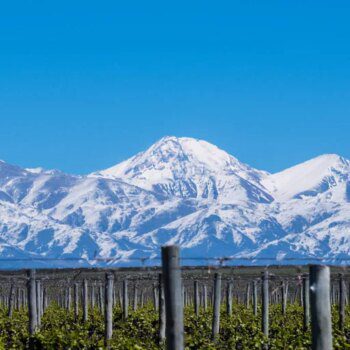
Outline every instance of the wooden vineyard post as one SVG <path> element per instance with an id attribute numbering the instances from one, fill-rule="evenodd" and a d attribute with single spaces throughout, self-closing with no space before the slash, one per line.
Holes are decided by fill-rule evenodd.
<path id="1" fill-rule="evenodd" d="M 90 293 L 91 293 L 90 297 L 91 303 L 91 307 L 92 311 L 94 310 L 95 306 L 95 286 L 96 285 L 92 284 L 91 285 Z"/>
<path id="2" fill-rule="evenodd" d="M 332 330 L 331 317 L 330 294 L 330 272 L 329 267 L 321 265 L 311 265 L 309 269 L 310 271 L 310 293 L 311 315 L 312 345 L 312 350 L 332 350 Z"/>
<path id="3" fill-rule="evenodd" d="M 269 284 L 268 280 L 269 280 L 268 272 L 269 271 L 265 270 L 262 275 L 262 287 L 261 291 L 262 303 L 262 331 L 266 339 L 266 343 L 264 345 L 263 349 L 268 349 L 269 326 Z"/>
<path id="4" fill-rule="evenodd" d="M 28 303 L 29 325 L 29 334 L 32 335 L 35 333 L 37 325 L 37 315 L 36 294 L 36 288 L 35 275 L 35 271 L 36 270 L 32 269 L 28 271 L 28 274 L 27 291 L 28 299 Z"/>
<path id="5" fill-rule="evenodd" d="M 14 283 L 12 281 L 10 286 L 9 299 L 8 313 L 8 317 L 10 317 L 11 318 L 13 314 L 15 299 L 15 292 L 16 292 Z"/>
<path id="6" fill-rule="evenodd" d="M 141 290 L 140 301 L 140 306 L 143 307 L 144 305 L 144 289 Z"/>
<path id="7" fill-rule="evenodd" d="M 204 284 L 203 287 L 203 303 L 204 311 L 207 311 L 208 307 L 208 288 L 206 284 Z"/>
<path id="8" fill-rule="evenodd" d="M 182 301 L 184 306 L 186 306 L 186 294 L 185 287 L 183 284 L 181 289 L 182 297 Z"/>
<path id="9" fill-rule="evenodd" d="M 194 311 L 196 316 L 199 316 L 199 288 L 198 281 L 194 281 Z"/>
<path id="10" fill-rule="evenodd" d="M 122 288 L 119 288 L 118 291 L 118 296 L 120 308 L 123 309 L 123 299 Z"/>
<path id="11" fill-rule="evenodd" d="M 343 274 L 339 274 L 339 329 L 342 330 L 344 329 L 345 315 L 345 302 L 346 300 L 344 280 Z"/>
<path id="12" fill-rule="evenodd" d="M 40 317 L 42 318 L 43 315 L 45 310 L 45 305 L 44 294 L 46 287 L 45 288 L 43 282 L 41 282 L 41 286 L 40 301 L 40 313 L 41 311 Z"/>
<path id="13" fill-rule="evenodd" d="M 125 321 L 128 317 L 128 309 L 129 305 L 128 294 L 128 280 L 124 278 L 123 283 L 123 318 Z"/>
<path id="14" fill-rule="evenodd" d="M 304 307 L 303 303 L 304 299 L 303 298 L 304 293 L 303 290 L 303 281 L 302 276 L 299 275 L 298 278 L 299 284 L 298 282 L 299 288 L 299 294 L 298 292 L 299 298 L 299 302 L 300 306 Z"/>
<path id="15" fill-rule="evenodd" d="M 232 314 L 232 283 L 230 280 L 227 284 L 226 289 L 226 312 L 228 316 L 231 316 Z"/>
<path id="16" fill-rule="evenodd" d="M 161 344 L 164 342 L 165 338 L 165 324 L 166 322 L 165 317 L 166 319 L 165 312 L 165 303 L 164 290 L 162 278 L 162 274 L 160 273 L 158 277 L 159 279 L 158 284 L 159 298 L 159 343 Z"/>
<path id="17" fill-rule="evenodd" d="M 114 286 L 113 293 L 113 308 L 116 307 L 117 303 L 117 298 L 116 289 Z"/>
<path id="18" fill-rule="evenodd" d="M 304 317 L 304 321 L 303 325 L 304 327 L 304 331 L 307 331 L 309 327 L 310 319 L 310 303 L 309 288 L 310 290 L 309 283 L 309 277 L 308 275 L 304 275 L 303 282 L 303 303 Z"/>
<path id="19" fill-rule="evenodd" d="M 78 283 L 74 283 L 74 314 L 76 322 L 78 320 L 79 310 L 79 288 Z"/>
<path id="20" fill-rule="evenodd" d="M 48 305 L 48 298 L 47 291 L 47 287 L 44 287 L 43 290 L 43 312 L 47 309 Z"/>
<path id="21" fill-rule="evenodd" d="M 257 316 L 258 312 L 258 297 L 257 282 L 255 279 L 253 282 L 253 308 L 254 316 Z"/>
<path id="22" fill-rule="evenodd" d="M 181 273 L 179 261 L 179 247 L 174 245 L 172 246 L 166 246 L 162 247 L 162 265 L 164 289 L 165 300 L 166 326 L 166 342 L 167 350 L 184 350 L 184 335 L 183 312 L 183 306 L 181 289 Z"/>
<path id="23" fill-rule="evenodd" d="M 21 288 L 17 288 L 17 291 L 16 296 L 18 301 L 17 305 L 19 310 L 24 307 L 24 302 L 22 293 L 22 289 Z"/>
<path id="24" fill-rule="evenodd" d="M 72 302 L 71 291 L 71 286 L 68 286 L 67 291 L 68 295 L 67 296 L 68 300 L 67 301 L 67 308 L 69 312 L 71 309 Z"/>
<path id="25" fill-rule="evenodd" d="M 153 299 L 154 307 L 155 311 L 158 311 L 159 306 L 158 304 L 159 300 L 158 302 L 158 296 L 157 285 L 155 282 L 153 285 Z"/>
<path id="26" fill-rule="evenodd" d="M 208 305 L 208 297 L 207 286 L 205 283 L 203 286 L 203 303 L 204 311 L 207 311 Z"/>
<path id="27" fill-rule="evenodd" d="M 26 307 L 27 305 L 27 300 L 26 289 L 22 288 L 20 289 L 21 293 L 22 307 Z"/>
<path id="28" fill-rule="evenodd" d="M 88 321 L 88 283 L 87 279 L 84 279 L 83 282 L 83 321 L 86 322 Z"/>
<path id="29" fill-rule="evenodd" d="M 286 313 L 287 304 L 288 290 L 288 286 L 287 282 L 283 281 L 281 283 L 281 296 L 282 310 L 282 314 L 285 315 Z"/>
<path id="30" fill-rule="evenodd" d="M 114 276 L 111 272 L 106 274 L 105 295 L 105 345 L 108 346 L 109 341 L 112 337 L 113 327 L 113 296 L 114 280 Z"/>
<path id="31" fill-rule="evenodd" d="M 37 315 L 37 326 L 40 327 L 41 325 L 41 309 L 42 305 L 41 298 L 41 282 L 40 280 L 36 280 L 36 297 Z"/>
<path id="32" fill-rule="evenodd" d="M 133 307 L 133 308 L 134 313 L 137 309 L 138 303 L 138 288 L 136 282 L 134 285 L 134 292 Z"/>
<path id="33" fill-rule="evenodd" d="M 101 314 L 104 314 L 104 304 L 103 291 L 103 287 L 101 284 L 99 287 L 99 306 Z"/>
<path id="34" fill-rule="evenodd" d="M 246 288 L 246 308 L 249 308 L 250 306 L 250 284 L 248 281 Z"/>
<path id="35" fill-rule="evenodd" d="M 21 292 L 21 289 L 19 288 L 17 288 L 17 290 L 15 294 L 17 306 L 17 309 L 20 310 L 22 308 L 23 304 Z"/>
<path id="36" fill-rule="evenodd" d="M 214 340 L 218 334 L 219 333 L 220 325 L 220 315 L 221 295 L 221 274 L 219 273 L 215 273 L 214 278 L 214 293 L 213 310 L 212 331 L 212 339 Z"/>

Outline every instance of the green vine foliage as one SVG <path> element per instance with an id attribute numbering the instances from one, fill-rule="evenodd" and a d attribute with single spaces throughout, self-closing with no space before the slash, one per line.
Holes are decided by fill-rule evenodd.
<path id="1" fill-rule="evenodd" d="M 78 320 L 75 320 L 74 314 L 53 304 L 46 311 L 42 319 L 40 328 L 32 338 L 29 337 L 27 312 L 23 310 L 15 311 L 12 318 L 7 317 L 7 309 L 0 309 L 0 350 L 26 349 L 30 343 L 34 349 L 62 350 L 95 349 L 107 349 L 104 339 L 104 318 L 97 309 L 90 310 L 88 323 L 83 323 L 80 315 Z M 237 303 L 233 309 L 232 316 L 227 316 L 223 306 L 221 314 L 220 333 L 213 341 L 211 331 L 212 313 L 209 309 L 206 313 L 202 309 L 198 318 L 194 313 L 192 307 L 186 307 L 184 317 L 186 350 L 261 349 L 266 340 L 261 333 L 261 315 L 259 310 L 258 315 L 254 316 L 253 311 Z M 165 349 L 165 344 L 159 344 L 158 333 L 158 315 L 150 304 L 134 312 L 130 311 L 130 315 L 127 320 L 122 320 L 122 314 L 119 308 L 114 308 L 113 321 L 113 337 L 108 345 L 108 349 L 123 350 L 142 350 Z M 288 305 L 286 316 L 282 314 L 280 305 L 270 305 L 270 324 L 269 349 L 281 349 L 296 350 L 311 349 L 311 331 L 303 331 L 303 309 L 298 305 Z M 338 314 L 337 307 L 333 307 L 332 311 L 333 325 L 333 343 L 336 350 L 350 349 L 350 307 L 346 311 L 346 322 L 343 330 L 338 329 Z"/>

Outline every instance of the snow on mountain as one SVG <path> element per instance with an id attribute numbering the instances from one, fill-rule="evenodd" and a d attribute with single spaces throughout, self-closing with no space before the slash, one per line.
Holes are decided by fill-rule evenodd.
<path id="1" fill-rule="evenodd" d="M 190 138 L 165 137 L 145 151 L 113 167 L 95 174 L 103 177 L 118 178 L 140 187 L 160 193 L 168 197 L 193 198 L 199 198 L 213 200 L 218 200 L 222 202 L 243 201 L 249 200 L 257 202 L 271 202 L 272 198 L 259 183 L 266 173 L 252 168 L 240 162 L 232 156 L 207 142 Z"/>
<path id="2" fill-rule="evenodd" d="M 160 245 L 172 243 L 181 244 L 185 264 L 205 263 L 212 257 L 232 256 L 242 259 L 248 257 L 258 259 L 253 263 L 275 263 L 284 259 L 326 258 L 330 261 L 341 258 L 348 258 L 350 251 L 350 161 L 336 155 L 323 155 L 273 175 L 250 167 L 208 142 L 188 138 L 165 137 L 143 152 L 113 167 L 85 176 L 69 175 L 56 170 L 47 171 L 41 168 L 25 169 L 0 161 L 0 257 L 6 260 L 6 267 L 41 266 L 69 266 L 121 264 L 134 264 L 141 258 L 159 256 Z M 116 260 L 102 262 L 103 257 Z"/>
<path id="3" fill-rule="evenodd" d="M 301 197 L 316 196 L 333 188 L 346 186 L 350 173 L 350 161 L 334 154 L 326 154 L 313 159 L 263 179 L 262 183 L 274 196 L 280 200 L 287 200 L 292 198 Z M 344 191 L 343 196 L 348 195 Z"/>

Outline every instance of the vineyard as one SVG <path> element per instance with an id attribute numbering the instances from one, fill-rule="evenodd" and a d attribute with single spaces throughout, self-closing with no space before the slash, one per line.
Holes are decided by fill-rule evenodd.
<path id="1" fill-rule="evenodd" d="M 176 286 L 176 282 L 164 268 L 154 267 L 144 268 L 43 270 L 13 271 L 2 271 L 0 275 L 0 349 L 184 349 L 331 349 L 324 342 L 331 341 L 334 349 L 350 349 L 350 337 L 349 276 L 347 268 L 331 267 L 327 298 L 321 299 L 321 312 L 327 312 L 327 302 L 330 308 L 330 333 L 322 340 L 322 335 L 329 325 L 323 322 L 321 329 L 315 332 L 315 324 L 324 321 L 325 314 L 317 315 L 317 298 L 311 296 L 314 290 L 312 271 L 307 267 L 226 267 L 222 266 L 183 268 L 177 270 L 181 279 L 180 291 Z M 182 332 L 184 337 L 182 346 Z"/>
<path id="2" fill-rule="evenodd" d="M 221 327 L 219 336 L 215 341 L 211 341 L 211 334 L 212 312 L 201 310 L 199 316 L 195 314 L 193 308 L 189 306 L 185 308 L 185 337 L 186 349 L 261 349 L 264 339 L 261 329 L 260 310 L 256 317 L 251 309 L 242 304 L 233 304 L 233 316 L 227 315 L 224 307 L 221 312 Z M 82 314 L 77 322 L 73 311 L 69 311 L 54 304 L 47 308 L 42 318 L 40 330 L 33 337 L 34 349 L 104 349 L 104 317 L 98 309 L 90 310 L 89 319 L 85 324 L 82 320 Z M 113 334 L 110 344 L 110 349 L 162 349 L 166 347 L 159 345 L 159 329 L 158 314 L 150 303 L 135 311 L 131 311 L 127 320 L 123 320 L 121 308 L 117 305 L 113 313 Z M 270 349 L 309 349 L 311 345 L 311 336 L 310 331 L 303 332 L 303 308 L 295 303 L 287 306 L 286 315 L 282 314 L 281 306 L 277 305 L 271 306 Z M 6 309 L 2 308 L 1 313 L 1 349 L 24 349 L 29 345 L 28 318 L 25 310 L 14 311 L 13 316 L 9 319 Z M 334 329 L 334 349 L 345 349 L 350 348 L 350 324 L 346 323 L 344 331 L 340 331 L 336 325 Z M 334 320 L 337 320 L 336 306 L 333 311 Z"/>

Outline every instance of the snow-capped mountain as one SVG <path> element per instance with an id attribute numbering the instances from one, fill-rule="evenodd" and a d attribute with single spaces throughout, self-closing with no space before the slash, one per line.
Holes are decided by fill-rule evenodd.
<path id="1" fill-rule="evenodd" d="M 176 243 L 181 245 L 185 264 L 206 263 L 208 258 L 219 257 L 236 257 L 241 264 L 247 257 L 259 259 L 253 263 L 270 263 L 294 261 L 289 259 L 323 258 L 330 262 L 349 258 L 350 248 L 350 161 L 336 155 L 323 155 L 276 174 L 272 174 L 252 168 L 210 143 L 190 138 L 165 137 L 143 152 L 113 167 L 84 176 L 69 175 L 55 170 L 48 171 L 41 168 L 25 169 L 0 161 L 0 259 L 3 267 L 46 266 L 65 266 L 93 264 L 140 264 L 140 259 L 159 256 L 159 249 L 162 244 Z M 155 259 L 151 263 L 160 263 Z"/>
<path id="2" fill-rule="evenodd" d="M 105 177 L 116 179 L 122 179 L 137 186 L 171 197 L 217 200 L 230 203 L 236 201 L 271 202 L 273 199 L 260 184 L 260 180 L 267 174 L 252 168 L 240 162 L 232 156 L 213 145 L 201 140 L 186 138 L 165 137 L 151 147 L 146 151 L 139 154 L 120 164 L 96 174 Z"/>

